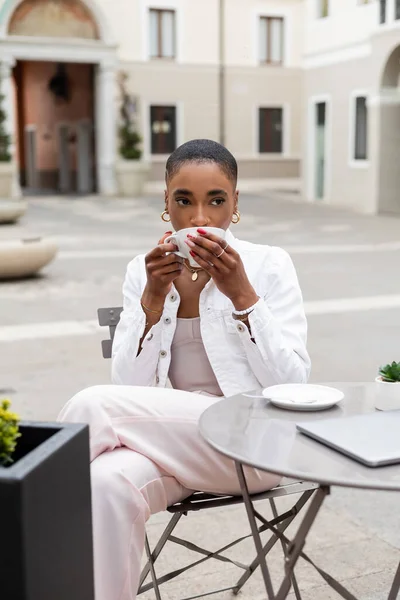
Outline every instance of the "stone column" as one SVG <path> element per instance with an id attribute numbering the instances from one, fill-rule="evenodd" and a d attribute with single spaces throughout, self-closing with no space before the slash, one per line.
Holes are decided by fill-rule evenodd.
<path id="1" fill-rule="evenodd" d="M 373 98 L 369 101 L 370 147 L 371 161 L 373 165 L 371 188 L 374 194 L 373 201 L 374 212 L 381 212 L 400 213 L 399 189 L 400 185 L 399 157 L 400 153 L 400 90 L 395 88 L 380 89 L 380 95 Z"/>
<path id="2" fill-rule="evenodd" d="M 116 138 L 117 130 L 116 107 L 116 81 L 117 69 L 115 63 L 100 63 L 97 68 L 96 77 L 96 121 L 95 125 L 96 135 L 97 172 L 98 190 L 101 195 L 112 196 L 117 193 L 116 176 Z"/>
<path id="3" fill-rule="evenodd" d="M 10 152 L 12 158 L 13 172 L 12 197 L 18 199 L 21 195 L 21 191 L 19 183 L 18 166 L 18 161 L 16 153 L 17 120 L 16 116 L 15 105 L 14 84 L 12 78 L 12 70 L 15 64 L 15 60 L 11 57 L 0 57 L 0 72 L 1 92 L 4 97 L 3 104 L 3 108 L 7 117 L 5 124 L 5 128 L 11 139 Z"/>

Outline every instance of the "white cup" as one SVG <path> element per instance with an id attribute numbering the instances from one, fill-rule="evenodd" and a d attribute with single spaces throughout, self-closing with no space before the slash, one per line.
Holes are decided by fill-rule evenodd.
<path id="1" fill-rule="evenodd" d="M 198 264 L 190 254 L 190 248 L 185 242 L 189 233 L 194 237 L 199 236 L 197 227 L 192 227 L 179 230 L 168 237 L 163 243 L 174 243 L 178 247 L 178 251 L 175 252 L 176 255 L 188 260 L 192 267 L 198 267 Z M 220 238 L 225 239 L 226 235 L 226 231 L 220 228 L 210 227 L 202 227 L 203 230 Z"/>

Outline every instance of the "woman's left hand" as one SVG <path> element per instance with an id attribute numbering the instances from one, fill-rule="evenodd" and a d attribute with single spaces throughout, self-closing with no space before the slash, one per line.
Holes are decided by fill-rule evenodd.
<path id="1" fill-rule="evenodd" d="M 227 241 L 214 235 L 205 232 L 199 227 L 197 236 L 188 236 L 186 242 L 190 249 L 190 253 L 196 261 L 211 277 L 220 291 L 231 300 L 236 310 L 244 310 L 255 304 L 259 299 L 246 274 L 243 263 L 239 254 L 229 245 Z"/>

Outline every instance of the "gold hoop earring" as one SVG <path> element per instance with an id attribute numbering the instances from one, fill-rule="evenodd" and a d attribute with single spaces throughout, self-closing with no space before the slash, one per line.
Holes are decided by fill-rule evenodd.
<path id="1" fill-rule="evenodd" d="M 165 222 L 170 222 L 171 219 L 170 218 L 169 214 L 167 210 L 164 210 L 162 214 L 161 215 L 161 219 Z"/>
<path id="2" fill-rule="evenodd" d="M 235 224 L 239 223 L 241 216 L 239 211 L 237 211 L 233 214 L 232 219 L 232 223 Z"/>

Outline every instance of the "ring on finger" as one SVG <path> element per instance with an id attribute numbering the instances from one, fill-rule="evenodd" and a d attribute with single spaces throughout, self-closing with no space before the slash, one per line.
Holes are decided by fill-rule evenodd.
<path id="1" fill-rule="evenodd" d="M 226 240 L 226 244 L 224 248 L 223 247 L 224 252 L 228 247 L 228 245 L 229 245 L 227 241 Z"/>
<path id="2" fill-rule="evenodd" d="M 219 258 L 225 253 L 225 249 L 222 249 L 221 253 L 218 255 L 215 256 L 218 258 Z"/>

